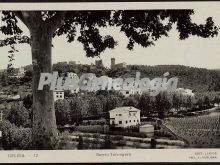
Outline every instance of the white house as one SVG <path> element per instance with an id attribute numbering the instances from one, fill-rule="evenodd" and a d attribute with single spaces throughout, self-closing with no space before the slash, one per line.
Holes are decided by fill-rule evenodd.
<path id="1" fill-rule="evenodd" d="M 177 87 L 176 92 L 183 95 L 188 96 L 194 97 L 195 95 L 191 89 L 178 88 Z"/>
<path id="2" fill-rule="evenodd" d="M 126 97 L 128 97 L 128 96 L 137 94 L 138 95 L 142 95 L 142 91 L 140 90 L 120 90 L 120 93 Z"/>
<path id="3" fill-rule="evenodd" d="M 114 109 L 110 111 L 109 110 L 110 118 L 110 125 L 114 125 L 116 127 L 121 127 L 126 128 L 124 127 L 132 126 L 136 125 L 140 123 L 140 110 L 136 108 L 132 107 L 118 107 Z"/>
<path id="4" fill-rule="evenodd" d="M 75 78 L 73 77 L 77 76 L 77 74 L 72 72 L 67 72 L 67 77 L 71 78 Z"/>
<path id="5" fill-rule="evenodd" d="M 54 93 L 54 101 L 61 99 L 62 101 L 64 98 L 64 91 L 62 90 L 54 90 L 53 95 Z"/>

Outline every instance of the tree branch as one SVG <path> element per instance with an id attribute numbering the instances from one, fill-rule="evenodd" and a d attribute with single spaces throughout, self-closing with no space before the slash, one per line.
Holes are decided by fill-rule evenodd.
<path id="1" fill-rule="evenodd" d="M 26 25 L 29 29 L 33 29 L 34 28 L 43 22 L 41 15 L 41 12 L 39 11 L 15 11 L 14 14 Z"/>
<path id="2" fill-rule="evenodd" d="M 13 12 L 15 15 L 16 16 L 28 27 L 29 27 L 26 21 L 23 16 L 21 11 L 13 11 Z"/>
<path id="3" fill-rule="evenodd" d="M 56 14 L 51 18 L 45 21 L 46 22 L 46 26 L 49 27 L 51 27 L 49 28 L 53 31 L 51 32 L 55 32 L 64 22 L 65 21 L 66 11 L 56 11 Z"/>

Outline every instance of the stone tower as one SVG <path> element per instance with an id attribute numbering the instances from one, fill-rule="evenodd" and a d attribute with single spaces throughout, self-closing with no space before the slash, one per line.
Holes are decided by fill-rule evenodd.
<path id="1" fill-rule="evenodd" d="M 111 58 L 111 69 L 113 69 L 115 65 L 115 58 Z"/>

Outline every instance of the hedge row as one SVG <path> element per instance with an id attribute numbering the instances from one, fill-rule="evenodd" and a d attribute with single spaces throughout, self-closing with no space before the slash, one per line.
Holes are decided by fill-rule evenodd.
<path id="1" fill-rule="evenodd" d="M 77 131 L 91 133 L 105 133 L 109 131 L 109 126 L 107 125 L 89 125 L 85 126 L 83 125 L 79 125 L 81 126 L 77 126 L 75 127 L 75 131 Z"/>

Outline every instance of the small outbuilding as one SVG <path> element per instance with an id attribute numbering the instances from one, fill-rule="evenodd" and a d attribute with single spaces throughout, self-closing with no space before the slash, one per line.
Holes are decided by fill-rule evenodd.
<path id="1" fill-rule="evenodd" d="M 154 136 L 154 126 L 150 124 L 144 124 L 146 125 L 141 125 L 139 128 L 139 132 L 142 133 L 144 133 L 150 136 Z"/>

